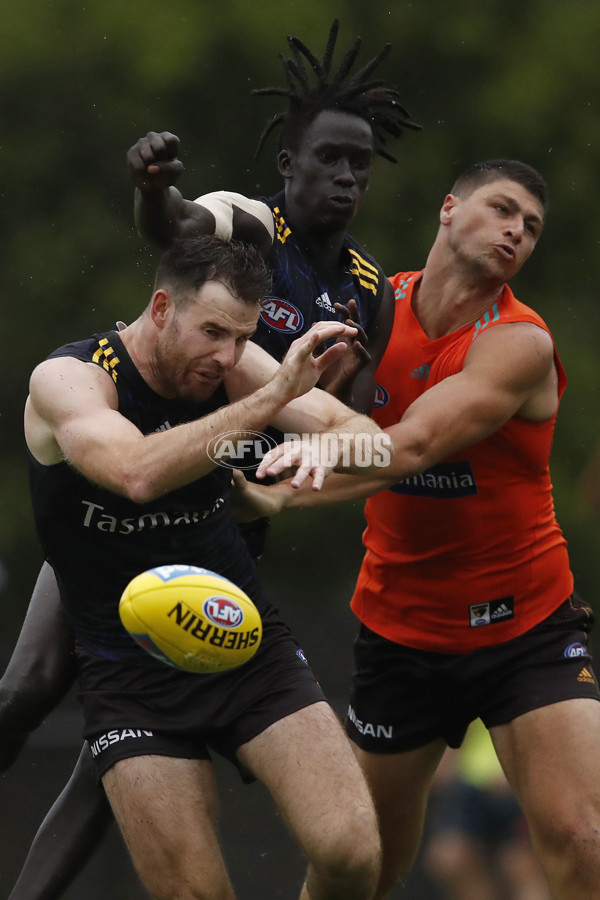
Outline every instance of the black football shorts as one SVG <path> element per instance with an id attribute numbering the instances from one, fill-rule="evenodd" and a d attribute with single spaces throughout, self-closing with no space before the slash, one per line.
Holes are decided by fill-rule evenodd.
<path id="1" fill-rule="evenodd" d="M 591 607 L 572 595 L 551 615 L 529 631 L 511 640 L 461 655 L 449 655 L 419 650 L 393 643 L 362 625 L 354 646 L 355 671 L 346 725 L 347 735 L 363 750 L 379 753 L 396 753 L 418 748 L 442 737 L 452 747 L 460 746 L 469 723 L 479 717 L 488 728 L 507 723 L 526 712 L 567 699 L 586 697 L 600 699 L 600 694 L 588 646 L 593 617 Z"/>
<path id="2" fill-rule="evenodd" d="M 229 671 L 210 674 L 187 673 L 162 664 L 145 667 L 112 662 L 83 650 L 78 649 L 80 694 L 86 721 L 84 736 L 88 741 L 100 777 L 118 760 L 139 755 L 162 755 L 194 759 L 209 759 L 211 749 L 235 762 L 235 750 L 282 718 L 325 698 L 298 644 L 285 623 L 272 611 L 263 616 L 263 638 L 257 654 L 245 664 Z"/>

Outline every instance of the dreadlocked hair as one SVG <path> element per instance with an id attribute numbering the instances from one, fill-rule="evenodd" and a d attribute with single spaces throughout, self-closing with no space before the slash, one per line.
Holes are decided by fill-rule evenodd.
<path id="1" fill-rule="evenodd" d="M 390 162 L 398 161 L 384 147 L 387 135 L 396 138 L 401 137 L 405 129 L 421 130 L 421 126 L 411 120 L 410 115 L 401 103 L 397 90 L 385 86 L 384 80 L 369 80 L 370 76 L 392 49 L 388 42 L 378 54 L 351 77 L 350 72 L 357 58 L 362 42 L 360 37 L 356 38 L 344 56 L 336 72 L 332 74 L 332 63 L 339 27 L 339 20 L 335 19 L 331 27 L 323 59 L 319 60 L 299 38 L 292 36 L 287 38 L 292 50 L 293 58 L 280 57 L 284 70 L 287 86 L 254 89 L 251 94 L 286 97 L 289 102 L 289 110 L 278 114 L 268 122 L 259 139 L 254 159 L 259 156 L 268 137 L 277 127 L 281 127 L 280 148 L 295 145 L 299 136 L 319 112 L 333 109 L 359 116 L 370 124 L 375 142 L 375 151 Z M 316 83 L 311 87 L 306 61 L 316 76 Z"/>

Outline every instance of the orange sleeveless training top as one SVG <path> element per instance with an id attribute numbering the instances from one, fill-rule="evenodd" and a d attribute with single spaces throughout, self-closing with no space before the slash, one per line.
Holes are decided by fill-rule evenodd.
<path id="1" fill-rule="evenodd" d="M 555 517 L 548 465 L 556 415 L 544 422 L 532 422 L 515 416 L 493 435 L 431 468 L 369 498 L 365 510 L 367 525 L 363 538 L 366 551 L 351 606 L 358 618 L 372 630 L 393 641 L 416 648 L 445 653 L 462 653 L 507 640 L 528 630 L 555 610 L 574 590 L 565 541 Z M 391 280 L 396 296 L 395 320 L 391 338 L 377 373 L 377 402 L 373 416 L 382 428 L 398 422 L 411 402 L 430 386 L 461 370 L 468 348 L 483 330 L 508 322 L 528 321 L 550 332 L 540 316 L 516 299 L 507 285 L 495 305 L 475 323 L 431 342 L 421 328 L 411 308 L 412 289 L 421 272 L 396 274 Z M 555 352 L 560 398 L 566 385 L 565 373 Z"/>

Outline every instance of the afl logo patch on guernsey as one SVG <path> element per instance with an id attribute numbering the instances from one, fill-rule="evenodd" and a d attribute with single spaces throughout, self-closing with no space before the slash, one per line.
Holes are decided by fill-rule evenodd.
<path id="1" fill-rule="evenodd" d="M 580 642 L 570 644 L 564 651 L 564 656 L 568 658 L 583 657 L 588 655 L 586 647 Z"/>
<path id="2" fill-rule="evenodd" d="M 214 624 L 222 628 L 234 628 L 242 623 L 244 616 L 242 609 L 237 603 L 230 599 L 225 597 L 213 596 L 204 601 L 203 607 L 203 611 L 208 620 Z"/>
<path id="3" fill-rule="evenodd" d="M 379 408 L 384 407 L 389 401 L 389 395 L 385 388 L 376 382 L 375 393 L 374 407 Z"/>
<path id="4" fill-rule="evenodd" d="M 304 321 L 303 315 L 297 307 L 288 301 L 275 297 L 267 297 L 264 302 L 260 316 L 261 320 L 270 328 L 274 329 L 279 332 L 289 334 L 297 333 L 302 328 Z"/>

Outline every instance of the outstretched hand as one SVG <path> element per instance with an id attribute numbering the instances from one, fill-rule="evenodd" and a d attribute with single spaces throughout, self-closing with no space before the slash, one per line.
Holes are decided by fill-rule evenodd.
<path id="1" fill-rule="evenodd" d="M 257 477 L 277 476 L 289 469 L 295 470 L 293 476 L 289 481 L 289 485 L 293 488 L 299 488 L 308 477 L 312 478 L 312 488 L 319 491 L 322 487 L 325 479 L 331 472 L 339 456 L 339 447 L 334 447 L 320 439 L 320 435 L 312 435 L 307 439 L 288 441 L 281 444 L 269 451 L 264 457 L 257 469 Z"/>
<path id="2" fill-rule="evenodd" d="M 136 187 L 141 190 L 162 190 L 174 185 L 183 171 L 183 164 L 177 157 L 180 142 L 177 136 L 169 132 L 149 132 L 146 136 L 138 140 L 127 152 L 127 160 L 131 176 Z"/>
<path id="3" fill-rule="evenodd" d="M 246 479 L 242 470 L 234 469 L 232 477 L 231 507 L 234 520 L 239 523 L 250 522 L 263 517 L 270 517 L 280 512 L 283 506 L 284 491 L 289 488 L 282 488 L 283 482 L 266 486 Z"/>
<path id="4" fill-rule="evenodd" d="M 344 339 L 353 337 L 357 332 L 356 328 L 340 322 L 317 322 L 303 336 L 293 341 L 275 377 L 278 381 L 287 401 L 300 397 L 315 386 L 327 368 L 341 358 L 348 351 L 348 345 Z M 318 347 L 324 342 L 333 338 L 340 339 L 317 356 L 313 355 Z"/>
<path id="5" fill-rule="evenodd" d="M 319 382 L 319 386 L 331 394 L 343 399 L 346 391 L 359 371 L 371 362 L 371 356 L 366 348 L 368 338 L 360 323 L 358 308 L 356 301 L 351 299 L 347 306 L 336 302 L 334 306 L 338 314 L 342 316 L 343 323 L 354 328 L 356 333 L 352 336 L 338 339 L 347 343 L 348 350 L 334 365 L 330 365 L 323 374 Z"/>

